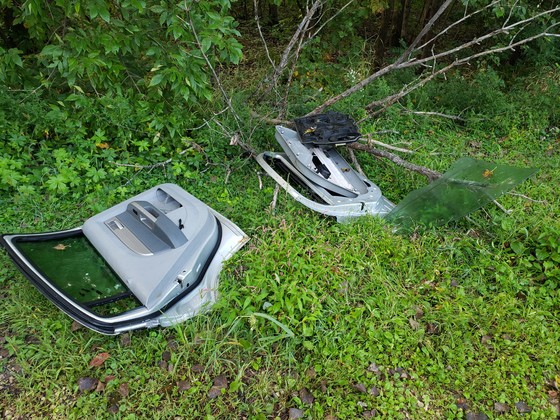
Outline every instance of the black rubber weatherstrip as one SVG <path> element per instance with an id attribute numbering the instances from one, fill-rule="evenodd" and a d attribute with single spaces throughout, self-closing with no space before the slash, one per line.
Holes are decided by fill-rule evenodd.
<path id="1" fill-rule="evenodd" d="M 58 294 L 54 292 L 54 286 L 46 284 L 14 250 L 7 242 L 4 238 L 5 234 L 0 236 L 0 243 L 6 250 L 19 269 L 35 286 L 41 293 L 61 310 L 74 319 L 91 329 L 103 334 L 114 335 L 117 328 L 133 329 L 136 325 L 141 326 L 144 322 L 157 317 L 169 309 L 185 297 L 201 282 L 205 275 L 222 242 L 223 229 L 220 221 L 214 215 L 218 229 L 218 237 L 215 245 L 203 266 L 196 280 L 186 289 L 161 308 L 147 315 L 132 320 L 113 323 L 100 321 L 88 315 L 89 309 L 83 305 L 76 302 L 75 306 L 69 306 Z M 69 231 L 55 232 L 51 234 L 45 234 L 44 239 L 66 238 L 82 234 L 81 229 L 74 229 Z M 31 240 L 22 236 L 20 239 L 27 240 Z M 38 237 L 33 240 L 42 240 Z"/>

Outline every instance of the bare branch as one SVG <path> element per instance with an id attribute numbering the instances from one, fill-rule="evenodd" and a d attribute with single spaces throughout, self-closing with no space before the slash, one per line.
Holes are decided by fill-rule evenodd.
<path id="1" fill-rule="evenodd" d="M 306 115 L 314 115 L 322 112 L 327 108 L 359 91 L 377 79 L 396 70 L 430 64 L 434 67 L 434 63 L 440 59 L 448 57 L 500 35 L 519 29 L 541 17 L 548 16 L 560 11 L 560 7 L 556 7 L 507 25 L 508 17 L 501 27 L 458 46 L 439 53 L 433 53 L 429 56 L 421 59 L 417 59 L 410 56 L 413 51 L 417 52 L 429 45 L 430 41 L 415 49 L 423 36 L 429 31 L 435 20 L 431 20 L 416 38 L 408 49 L 391 64 L 375 72 L 341 93 L 329 99 Z M 396 94 L 372 103 L 367 107 L 370 109 L 381 104 L 392 103 L 431 80 L 438 75 L 444 73 L 452 68 L 465 63 L 476 58 L 508 50 L 512 50 L 516 47 L 542 37 L 556 37 L 560 36 L 551 30 L 560 24 L 554 23 L 541 32 L 513 43 L 507 46 L 492 48 L 461 59 L 457 59 L 451 64 L 425 78 Z M 448 5 L 447 0 L 433 17 L 439 17 Z M 458 21 L 464 21 L 478 12 L 474 12 L 463 17 Z M 448 31 L 454 24 L 443 30 Z M 436 40 L 437 36 L 431 40 Z"/>
<path id="2" fill-rule="evenodd" d="M 208 67 L 211 71 L 215 81 L 219 88 L 227 107 L 234 118 L 237 126 L 236 134 L 232 134 L 224 130 L 226 135 L 233 138 L 235 135 L 238 140 L 236 143 L 238 145 L 244 150 L 252 155 L 256 154 L 255 150 L 243 141 L 240 140 L 243 132 L 243 124 L 241 119 L 231 102 L 231 100 L 224 87 L 214 67 L 205 53 L 189 12 L 187 7 L 185 7 L 189 21 L 188 22 L 179 17 L 184 24 L 189 27 L 194 37 L 196 43 Z"/>
<path id="3" fill-rule="evenodd" d="M 364 176 L 365 176 L 365 174 L 362 169 L 361 166 L 358 161 L 353 150 L 354 149 L 348 149 L 348 152 L 350 156 L 352 163 L 357 172 Z"/>
<path id="4" fill-rule="evenodd" d="M 377 140 L 373 139 L 371 134 L 369 134 L 365 136 L 365 140 L 370 147 L 372 143 L 373 144 L 392 150 L 404 153 L 412 154 L 416 152 L 409 149 L 402 148 L 387 144 Z"/>
<path id="5" fill-rule="evenodd" d="M 397 62 L 402 62 L 410 56 L 410 55 L 415 49 L 418 44 L 422 39 L 431 29 L 437 20 L 453 2 L 455 0 L 446 0 L 425 26 L 403 54 L 397 59 Z"/>
<path id="6" fill-rule="evenodd" d="M 276 86 L 278 79 L 285 69 L 288 64 L 292 50 L 300 38 L 303 38 L 310 22 L 317 10 L 323 4 L 323 0 L 315 0 L 300 23 L 283 53 L 279 64 L 275 67 L 274 72 L 270 79 L 267 87 L 261 97 L 268 95 L 275 86 Z"/>
<path id="7" fill-rule="evenodd" d="M 547 32 L 542 32 L 526 38 L 512 44 L 502 47 L 493 48 L 456 60 L 450 64 L 422 79 L 415 83 L 406 86 L 399 92 L 377 101 L 372 102 L 366 106 L 366 110 L 373 116 L 377 115 L 389 106 L 391 105 L 414 90 L 425 85 L 429 81 L 435 78 L 435 77 L 448 71 L 452 68 L 465 64 L 477 58 L 509 50 L 513 50 L 517 47 L 525 44 L 539 38 L 544 37 Z M 560 21 L 550 26 L 547 30 L 555 27 L 560 26 Z M 381 109 L 374 112 L 370 112 L 377 107 L 382 107 Z M 407 67 L 406 63 L 402 67 Z M 418 64 L 421 60 L 416 61 Z M 429 59 L 433 59 L 431 56 Z"/>
<path id="8" fill-rule="evenodd" d="M 293 127 L 294 123 L 291 121 L 286 120 L 282 119 L 271 118 L 269 117 L 260 115 L 254 111 L 251 111 L 251 116 L 256 119 L 260 120 L 268 124 L 275 125 L 282 125 L 286 127 Z"/>
<path id="9" fill-rule="evenodd" d="M 402 112 L 410 114 L 420 115 L 433 116 L 449 119 L 457 121 L 466 121 L 465 119 L 459 116 L 455 115 L 451 115 L 437 112 L 419 111 L 414 111 L 406 109 L 403 109 Z"/>
<path id="10" fill-rule="evenodd" d="M 354 0 L 349 0 L 346 4 L 339 9 L 335 14 L 328 19 L 311 35 L 310 34 L 310 39 L 311 39 L 317 36 L 318 34 L 328 23 L 334 19 L 346 9 L 350 4 L 354 2 Z"/>
<path id="11" fill-rule="evenodd" d="M 263 42 L 264 47 L 266 54 L 267 57 L 273 68 L 277 67 L 271 57 L 266 40 L 265 40 L 260 24 L 260 20 L 258 12 L 258 0 L 254 0 L 255 20 L 260 37 Z"/>
<path id="12" fill-rule="evenodd" d="M 507 26 L 503 26 L 495 30 L 456 47 L 431 56 L 423 59 L 415 60 L 410 60 L 402 64 L 397 68 L 405 68 L 415 66 L 445 57 L 482 43 L 501 34 L 506 34 L 515 29 L 537 19 L 543 16 L 550 15 L 556 12 L 560 11 L 560 6 L 537 14 L 531 17 L 511 24 Z M 542 37 L 550 28 L 558 26 L 558 23 L 555 23 L 545 30 L 546 31 L 520 41 L 521 45 L 538 38 Z M 503 51 L 504 49 L 499 50 L 497 49 L 494 51 Z"/>
<path id="13" fill-rule="evenodd" d="M 495 0 L 483 8 L 476 10 L 468 15 L 466 14 L 460 19 L 454 22 L 444 29 L 437 34 L 429 40 L 420 46 L 416 48 L 416 51 L 419 51 L 426 47 L 426 46 L 431 45 L 440 37 L 446 33 L 454 27 L 464 22 L 474 16 L 482 12 L 500 2 L 502 0 Z"/>
<path id="14" fill-rule="evenodd" d="M 349 148 L 366 152 L 378 157 L 381 157 L 387 159 L 400 166 L 411 171 L 416 172 L 422 175 L 427 177 L 431 182 L 437 179 L 441 176 L 441 173 L 425 167 L 418 165 L 414 164 L 403 159 L 399 156 L 395 154 L 385 151 L 370 147 L 361 143 L 353 143 L 348 145 Z"/>
<path id="15" fill-rule="evenodd" d="M 540 204 L 547 204 L 549 203 L 545 200 L 536 200 L 529 197 L 523 194 L 512 192 L 511 191 L 507 193 L 514 196 L 520 197 L 531 202 L 537 203 Z"/>

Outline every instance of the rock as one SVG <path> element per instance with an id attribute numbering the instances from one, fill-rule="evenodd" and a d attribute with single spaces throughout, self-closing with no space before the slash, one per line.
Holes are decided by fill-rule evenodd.
<path id="1" fill-rule="evenodd" d="M 289 411 L 289 419 L 298 419 L 303 418 L 304 414 L 304 411 L 300 409 L 296 408 L 290 408 Z"/>

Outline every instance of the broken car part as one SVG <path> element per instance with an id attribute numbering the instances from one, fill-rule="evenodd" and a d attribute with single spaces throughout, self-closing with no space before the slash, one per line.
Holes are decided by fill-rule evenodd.
<path id="1" fill-rule="evenodd" d="M 411 227 L 418 223 L 435 226 L 459 219 L 485 205 L 516 186 L 535 173 L 535 169 L 500 165 L 465 157 L 455 162 L 449 170 L 438 179 L 425 187 L 410 193 L 396 206 L 383 196 L 379 187 L 356 171 L 345 161 L 336 148 L 358 140 L 361 136 L 353 120 L 344 114 L 331 112 L 294 120 L 297 131 L 281 126 L 276 127 L 276 139 L 285 153 L 263 152 L 256 159 L 268 174 L 296 200 L 311 209 L 326 215 L 335 216 L 339 222 L 368 214 L 381 216 L 401 227 Z"/>
<path id="2" fill-rule="evenodd" d="M 175 184 L 161 184 L 88 219 L 83 226 L 74 229 L 50 233 L 1 235 L 0 241 L 19 268 L 43 294 L 59 308 L 80 323 L 100 333 L 112 335 L 135 329 L 174 325 L 196 315 L 216 301 L 219 275 L 222 264 L 247 241 L 247 237 L 236 225 Z"/>
<path id="3" fill-rule="evenodd" d="M 337 145 L 347 144 L 358 140 L 360 136 L 353 120 L 343 114 L 335 113 L 328 113 L 296 120 L 297 131 L 281 126 L 276 127 L 276 139 L 285 153 L 264 152 L 256 158 L 266 172 L 295 199 L 311 209 L 327 215 L 334 216 L 340 221 L 353 217 L 369 214 L 382 216 L 388 213 L 395 205 L 383 196 L 379 187 L 351 167 L 336 149 Z"/>

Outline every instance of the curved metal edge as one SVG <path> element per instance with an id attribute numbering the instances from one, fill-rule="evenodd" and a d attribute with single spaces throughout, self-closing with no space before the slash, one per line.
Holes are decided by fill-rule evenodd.
<path id="1" fill-rule="evenodd" d="M 204 312 L 208 311 L 218 298 L 218 294 L 219 276 L 224 262 L 230 258 L 233 254 L 243 247 L 249 238 L 238 226 L 217 212 L 210 208 L 211 212 L 217 217 L 223 228 L 222 235 L 222 240 L 218 251 L 214 257 L 197 289 L 191 293 L 157 318 L 158 324 L 163 327 L 175 325 Z"/>
<path id="2" fill-rule="evenodd" d="M 263 152 L 256 157 L 257 161 L 270 177 L 276 182 L 289 194 L 297 201 L 310 209 L 329 216 L 335 216 L 339 222 L 343 222 L 352 218 L 368 215 L 375 215 L 383 217 L 391 211 L 394 205 L 382 195 L 379 201 L 373 203 L 363 202 L 347 203 L 335 205 L 329 205 L 321 204 L 309 199 L 301 194 L 294 188 L 266 162 L 265 157 L 276 158 L 281 158 L 282 155 L 272 152 Z"/>

